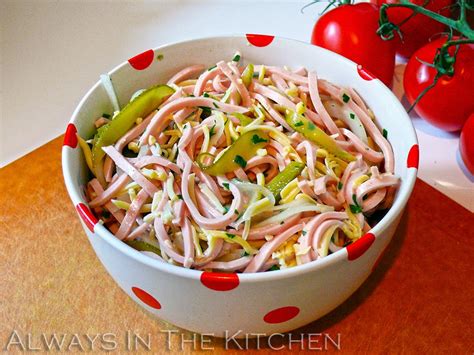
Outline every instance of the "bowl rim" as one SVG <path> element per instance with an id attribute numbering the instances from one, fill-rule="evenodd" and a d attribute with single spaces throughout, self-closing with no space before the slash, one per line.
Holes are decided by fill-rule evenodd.
<path id="1" fill-rule="evenodd" d="M 190 269 L 160 261 L 147 256 L 129 246 L 117 238 L 100 223 L 96 223 L 92 235 L 101 237 L 111 247 L 140 263 L 163 272 L 188 279 L 199 280 L 203 272 L 202 270 Z M 336 252 L 317 260 L 290 268 L 277 270 L 272 272 L 246 273 L 238 273 L 239 283 L 250 283 L 285 279 L 319 270 L 347 259 L 347 248 L 342 248 Z M 385 230 L 394 223 L 405 207 L 414 187 L 417 175 L 417 168 L 407 168 L 406 177 L 402 184 L 405 188 L 400 187 L 398 192 L 399 196 L 384 216 L 370 231 L 375 237 L 382 236 Z M 71 150 L 63 146 L 62 153 L 62 169 L 66 187 L 69 196 L 75 207 L 79 202 L 88 205 L 72 182 L 69 165 Z M 415 129 L 408 115 L 400 102 L 394 95 L 391 90 L 375 77 L 371 82 L 376 82 L 377 88 L 393 99 L 393 104 L 399 107 L 404 114 L 400 118 L 400 123 L 409 127 L 410 135 L 403 138 L 411 141 L 410 146 L 417 145 L 418 141 Z M 151 49 L 155 52 L 174 46 L 190 44 L 195 42 L 213 40 L 224 40 L 234 38 L 245 39 L 247 34 L 229 34 L 231 35 L 208 36 L 167 43 Z M 358 66 L 356 63 L 338 54 L 321 47 L 299 40 L 278 36 L 272 36 L 280 41 L 297 43 L 302 46 L 315 47 L 319 50 L 327 52 L 344 65 Z M 84 104 L 101 83 L 99 79 L 87 92 L 76 107 L 68 123 L 76 123 L 78 115 Z M 111 70 L 106 74 L 111 75 L 128 65 L 128 61 L 124 61 Z M 85 228 L 87 235 L 90 232 Z"/>

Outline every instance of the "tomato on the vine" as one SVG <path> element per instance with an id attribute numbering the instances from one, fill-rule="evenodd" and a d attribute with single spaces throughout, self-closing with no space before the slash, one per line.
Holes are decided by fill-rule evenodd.
<path id="1" fill-rule="evenodd" d="M 417 14 L 408 19 L 413 13 L 413 10 L 401 7 L 391 7 L 387 9 L 388 20 L 396 25 L 401 24 L 404 20 L 409 19 L 399 27 L 403 37 L 402 40 L 398 34 L 392 39 L 395 43 L 397 53 L 402 56 L 408 58 L 418 49 L 425 44 L 435 35 L 445 31 L 446 26 L 424 15 Z M 450 8 L 454 1 L 452 0 L 411 0 L 410 2 L 447 17 L 449 17 L 451 12 Z M 378 5 L 387 4 L 396 4 L 400 2 L 399 0 L 375 0 Z"/>
<path id="2" fill-rule="evenodd" d="M 434 125 L 446 131 L 459 131 L 470 114 L 474 112 L 474 101 L 472 97 L 474 90 L 474 44 L 461 44 L 459 48 L 454 66 L 454 73 L 452 77 L 445 75 L 441 76 L 435 86 L 426 92 L 416 105 L 415 110 L 422 118 Z M 412 105 L 420 93 L 433 83 L 438 70 L 425 63 L 433 63 L 437 50 L 447 41 L 446 36 L 427 44 L 414 53 L 407 65 L 404 76 L 404 86 L 406 97 Z M 456 48 L 452 46 L 448 50 L 451 56 L 455 53 Z"/>
<path id="3" fill-rule="evenodd" d="M 362 66 L 381 80 L 387 85 L 391 84 L 394 72 L 395 56 L 395 47 L 393 41 L 383 41 L 376 32 L 379 26 L 379 9 L 377 5 L 366 3 L 360 3 L 353 5 L 342 5 L 326 13 L 318 19 L 313 29 L 311 43 L 326 48 L 354 61 Z"/>
<path id="4" fill-rule="evenodd" d="M 460 153 L 465 165 L 470 172 L 474 175 L 474 113 L 472 113 L 466 122 L 461 132 L 459 144 Z"/>

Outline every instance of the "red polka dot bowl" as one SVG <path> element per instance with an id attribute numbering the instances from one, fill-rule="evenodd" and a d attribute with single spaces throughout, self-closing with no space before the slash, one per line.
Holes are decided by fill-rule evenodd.
<path id="1" fill-rule="evenodd" d="M 338 84 L 355 88 L 375 113 L 379 126 L 386 129 L 395 154 L 395 172 L 401 179 L 401 184 L 391 209 L 373 229 L 353 244 L 317 261 L 289 269 L 251 274 L 226 274 L 197 271 L 171 265 L 151 258 L 133 249 L 116 238 L 101 225 L 89 209 L 82 189 L 88 178 L 86 164 L 77 143 L 76 131 L 83 137 L 91 137 L 94 132 L 94 119 L 103 113 L 112 111 L 112 106 L 100 82 L 94 85 L 78 105 L 67 128 L 62 153 L 63 172 L 67 189 L 91 244 L 100 260 L 118 285 L 138 304 L 161 319 L 186 329 L 200 333 L 211 333 L 217 336 L 228 334 L 272 333 L 289 331 L 316 320 L 334 309 L 351 295 L 367 278 L 392 237 L 414 186 L 418 164 L 418 147 L 415 132 L 407 114 L 390 90 L 360 66 L 338 55 L 321 48 L 293 40 L 257 35 L 208 38 L 181 42 L 146 51 L 121 64 L 109 73 L 120 102 L 125 104 L 135 91 L 166 81 L 178 70 L 190 64 L 202 63 L 211 66 L 221 59 L 231 59 L 237 49 L 241 51 L 243 61 L 293 67 L 302 66 L 317 71 L 319 76 Z"/>

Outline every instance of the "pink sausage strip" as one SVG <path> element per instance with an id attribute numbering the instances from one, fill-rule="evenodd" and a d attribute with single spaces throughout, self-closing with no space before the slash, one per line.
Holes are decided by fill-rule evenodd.
<path id="1" fill-rule="evenodd" d="M 222 74 L 221 70 L 217 68 L 215 68 L 211 70 L 207 70 L 200 75 L 195 85 L 193 94 L 197 97 L 202 95 L 204 89 L 206 85 L 209 80 L 213 80 L 216 75 Z"/>
<path id="2" fill-rule="evenodd" d="M 237 112 L 242 113 L 246 113 L 248 109 L 238 106 L 223 103 L 209 98 L 199 97 L 186 97 L 184 98 L 180 98 L 173 101 L 166 105 L 154 115 L 140 139 L 140 144 L 146 144 L 147 140 L 150 135 L 156 135 L 162 132 L 169 120 L 171 114 L 184 108 L 198 106 L 207 107 L 224 112 L 231 113 Z"/>
<path id="3" fill-rule="evenodd" d="M 298 224 L 288 229 L 271 240 L 263 245 L 246 268 L 245 267 L 244 273 L 257 272 L 261 270 L 266 261 L 276 249 L 285 242 L 292 236 L 302 230 L 304 226 L 303 224 Z"/>
<path id="4" fill-rule="evenodd" d="M 205 66 L 201 64 L 196 64 L 198 65 L 193 65 L 186 68 L 185 68 L 177 73 L 171 78 L 169 80 L 167 84 L 169 85 L 171 84 L 175 84 L 188 79 L 195 77 L 205 69 Z"/>
<path id="5" fill-rule="evenodd" d="M 117 221 L 122 222 L 124 215 L 125 215 L 123 211 L 118 208 L 112 203 L 108 200 L 104 205 L 104 206 L 114 217 Z M 90 181 L 90 185 L 96 194 L 98 196 L 104 192 L 104 191 L 101 185 L 98 181 L 97 179 L 94 179 Z"/>
<path id="6" fill-rule="evenodd" d="M 239 270 L 246 267 L 250 262 L 253 258 L 250 256 L 246 256 L 230 261 L 226 262 L 218 261 L 213 261 L 201 266 L 201 269 L 208 269 L 224 271 L 231 272 Z"/>
<path id="7" fill-rule="evenodd" d="M 338 228 L 342 228 L 343 224 L 340 220 L 330 219 L 326 220 L 319 225 L 316 230 L 312 243 L 313 251 L 314 249 L 317 253 L 318 252 L 318 248 L 326 231 L 330 228 L 336 225 Z"/>
<path id="8" fill-rule="evenodd" d="M 284 127 L 289 131 L 293 131 L 293 129 L 286 123 L 285 119 L 281 116 L 279 112 L 275 110 L 269 101 L 263 96 L 259 94 L 255 94 L 254 96 L 257 101 L 261 104 L 274 120 Z"/>
<path id="9" fill-rule="evenodd" d="M 331 134 L 339 134 L 336 139 L 340 140 L 344 140 L 341 134 L 339 129 L 336 125 L 333 120 L 329 115 L 323 104 L 319 95 L 318 86 L 318 78 L 315 72 L 309 72 L 308 77 L 310 97 L 315 108 L 317 112 L 320 116 L 324 124 L 327 128 Z"/>
<path id="10" fill-rule="evenodd" d="M 384 155 L 380 152 L 376 152 L 367 145 L 357 136 L 351 131 L 344 128 L 341 132 L 349 139 L 356 150 L 363 155 L 364 158 L 369 161 L 375 163 L 379 163 L 384 159 Z"/>
<path id="11" fill-rule="evenodd" d="M 240 95 L 242 99 L 242 105 L 246 107 L 247 107 L 251 106 L 251 102 L 248 90 L 247 89 L 241 80 L 224 61 L 221 61 L 217 63 L 217 67 L 224 73 L 224 75 L 230 79 L 232 83 L 236 88 Z"/>
<path id="12" fill-rule="evenodd" d="M 184 247 L 184 261 L 183 266 L 186 268 L 190 268 L 192 265 L 194 261 L 194 247 L 193 236 L 191 227 L 191 223 L 188 218 L 184 218 L 184 224 L 182 227 L 182 231 Z"/>
<path id="13" fill-rule="evenodd" d="M 121 169 L 128 175 L 147 192 L 150 197 L 153 197 L 154 193 L 158 192 L 158 188 L 154 185 L 136 168 L 131 164 L 112 146 L 111 146 L 101 148 L 106 152 L 106 154 L 110 156 L 117 166 Z"/>
<path id="14" fill-rule="evenodd" d="M 158 165 L 166 168 L 180 175 L 181 171 L 177 165 L 164 158 L 160 156 L 142 156 L 144 157 L 134 158 L 126 158 L 129 163 L 134 165 L 137 168 L 142 168 L 149 165 Z"/>
<path id="15" fill-rule="evenodd" d="M 161 250 L 163 251 L 174 260 L 179 263 L 183 265 L 185 262 L 184 257 L 175 251 L 171 241 L 168 234 L 165 229 L 162 220 L 159 218 L 155 218 L 154 222 L 154 226 L 157 238 L 159 242 Z"/>
<path id="16" fill-rule="evenodd" d="M 106 190 L 101 193 L 95 198 L 89 202 L 89 206 L 93 208 L 104 204 L 119 193 L 131 180 L 126 174 L 121 174 L 113 183 L 108 186 Z"/>
<path id="17" fill-rule="evenodd" d="M 362 204 L 362 197 L 374 191 L 382 188 L 396 186 L 399 184 L 400 180 L 398 177 L 391 175 L 387 174 L 383 174 L 378 178 L 372 178 L 363 183 L 357 188 L 356 193 L 356 199 L 359 204 Z"/>
<path id="18" fill-rule="evenodd" d="M 121 240 L 125 239 L 130 232 L 140 212 L 141 208 L 148 198 L 148 194 L 145 190 L 141 190 L 136 197 L 131 203 L 129 207 L 121 224 L 119 229 L 115 235 L 117 238 Z"/>

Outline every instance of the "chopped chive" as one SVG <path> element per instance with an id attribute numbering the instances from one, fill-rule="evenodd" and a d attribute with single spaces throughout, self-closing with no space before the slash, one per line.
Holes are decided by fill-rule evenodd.
<path id="1" fill-rule="evenodd" d="M 236 62 L 240 61 L 241 56 L 238 54 L 237 54 L 233 57 L 232 61 Z"/>
<path id="2" fill-rule="evenodd" d="M 356 196 L 354 193 L 352 196 L 352 199 L 354 203 L 354 205 L 351 204 L 349 205 L 351 212 L 355 214 L 363 212 L 361 206 L 357 203 Z"/>
<path id="3" fill-rule="evenodd" d="M 229 190 L 229 183 L 222 183 L 223 187 L 227 190 Z"/>
<path id="4" fill-rule="evenodd" d="M 351 119 L 355 119 L 355 114 L 354 113 L 350 113 L 349 115 Z"/>
<path id="5" fill-rule="evenodd" d="M 158 54 L 156 58 L 156 59 L 160 61 L 164 59 L 164 55 L 162 54 Z"/>
<path id="6" fill-rule="evenodd" d="M 111 215 L 109 211 L 104 210 L 102 214 L 102 218 L 106 219 L 110 218 Z"/>
<path id="7" fill-rule="evenodd" d="M 254 72 L 253 74 L 253 78 L 258 78 L 259 77 L 259 73 L 258 72 Z"/>
<path id="8" fill-rule="evenodd" d="M 235 208 L 234 213 L 238 215 L 239 213 L 240 212 L 236 209 Z"/>
<path id="9" fill-rule="evenodd" d="M 342 190 L 343 186 L 342 182 L 338 182 L 337 188 L 339 189 L 337 190 Z"/>
<path id="10" fill-rule="evenodd" d="M 206 118 L 210 116 L 211 114 L 211 109 L 209 107 L 199 106 L 199 108 L 201 108 L 203 112 L 202 113 L 204 118 Z"/>
<path id="11" fill-rule="evenodd" d="M 110 114 L 104 113 L 103 112 L 102 117 L 109 119 L 111 116 Z"/>
<path id="12" fill-rule="evenodd" d="M 234 159 L 234 162 L 243 168 L 245 168 L 247 164 L 246 160 L 241 156 L 240 155 L 236 155 Z"/>
<path id="13" fill-rule="evenodd" d="M 229 210 L 229 207 L 227 206 L 223 206 L 225 211 L 226 214 Z"/>
<path id="14" fill-rule="evenodd" d="M 214 124 L 209 131 L 210 138 L 211 137 L 215 134 L 215 128 L 216 124 Z"/>
<path id="15" fill-rule="evenodd" d="M 204 92 L 203 94 L 203 98 L 204 97 L 208 98 L 209 96 L 210 95 L 206 92 Z"/>
<path id="16" fill-rule="evenodd" d="M 308 128 L 309 130 L 313 130 L 317 127 L 311 122 L 308 122 Z"/>
<path id="17" fill-rule="evenodd" d="M 342 96 L 342 99 L 344 103 L 345 103 L 349 102 L 350 98 L 345 92 Z"/>
<path id="18" fill-rule="evenodd" d="M 382 132 L 383 137 L 386 139 L 387 139 L 388 135 L 388 131 L 385 129 L 383 129 Z"/>
<path id="19" fill-rule="evenodd" d="M 181 194 L 177 194 L 177 197 L 181 200 L 183 200 L 183 196 Z"/>
<path id="20" fill-rule="evenodd" d="M 357 214 L 361 212 L 362 212 L 362 210 L 360 206 L 351 204 L 349 206 L 351 211 L 353 214 Z"/>
<path id="21" fill-rule="evenodd" d="M 188 97 L 195 97 L 195 95 L 191 94 L 189 94 Z"/>
<path id="22" fill-rule="evenodd" d="M 269 271 L 273 271 L 280 270 L 278 266 L 277 265 L 273 265 L 269 270 Z"/>
<path id="23" fill-rule="evenodd" d="M 302 234 L 303 236 L 307 234 L 307 231 L 306 230 L 302 230 Z"/>
<path id="24" fill-rule="evenodd" d="M 216 68 L 218 66 L 216 65 L 213 66 L 208 68 L 208 71 L 210 71 Z"/>
<path id="25" fill-rule="evenodd" d="M 303 126 L 305 124 L 303 122 L 299 121 L 294 124 L 295 127 Z"/>
<path id="26" fill-rule="evenodd" d="M 269 142 L 267 141 L 269 140 L 262 138 L 256 134 L 254 134 L 251 138 L 252 142 L 255 144 L 257 144 L 261 142 Z"/>
<path id="27" fill-rule="evenodd" d="M 235 236 L 235 234 L 227 233 L 226 232 L 226 236 L 229 238 L 233 239 Z"/>
<path id="28" fill-rule="evenodd" d="M 213 102 L 213 106 L 217 109 L 219 109 L 219 105 L 218 107 L 217 103 Z"/>
<path id="29" fill-rule="evenodd" d="M 251 255 L 245 251 L 244 251 L 242 255 L 243 257 Z"/>

